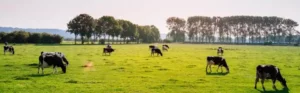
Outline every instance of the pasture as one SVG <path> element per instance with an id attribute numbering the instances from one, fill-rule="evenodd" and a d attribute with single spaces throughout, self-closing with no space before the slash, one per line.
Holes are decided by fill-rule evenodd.
<path id="1" fill-rule="evenodd" d="M 286 80 L 289 90 L 283 90 L 279 81 L 275 82 L 279 92 L 289 93 L 297 93 L 300 89 L 300 48 L 288 46 L 259 46 L 227 45 L 209 45 L 175 44 L 169 44 L 170 48 L 168 52 L 163 52 L 163 57 L 150 56 L 149 44 L 141 44 L 139 45 L 111 45 L 116 51 L 110 56 L 102 56 L 102 51 L 105 45 L 15 45 L 15 55 L 3 55 L 3 48 L 1 48 L 0 63 L 0 93 L 67 93 L 129 93 L 259 93 L 263 92 L 260 81 L 257 86 L 257 91 L 254 86 L 256 66 L 260 64 L 273 64 L 280 68 L 281 73 Z M 58 68 L 58 74 L 52 74 L 53 68 L 45 68 L 45 75 L 38 75 L 37 72 L 38 57 L 41 51 L 56 51 L 63 52 L 70 63 L 67 69 L 67 74 L 62 74 L 61 68 Z M 205 70 L 206 66 L 206 57 L 210 55 L 216 55 L 218 46 L 222 46 L 224 50 L 224 56 L 230 69 L 230 74 L 224 74 L 216 73 L 217 66 L 212 66 L 212 74 L 206 74 Z M 274 92 L 271 80 L 265 81 L 266 92 Z M 81 67 L 89 62 L 93 62 L 93 67 Z M 159 47 L 161 50 L 161 43 Z M 224 68 L 222 69 L 226 72 Z"/>

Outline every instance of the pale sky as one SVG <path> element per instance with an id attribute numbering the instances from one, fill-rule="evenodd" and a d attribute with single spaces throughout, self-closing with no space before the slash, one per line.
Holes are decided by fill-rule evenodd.
<path id="1" fill-rule="evenodd" d="M 66 24 L 73 18 L 81 13 L 86 13 L 90 15 L 95 18 L 99 18 L 104 15 L 108 15 L 113 16 L 118 19 L 123 19 L 128 20 L 134 23 L 142 25 L 154 25 L 158 27 L 161 33 L 165 33 L 169 32 L 166 26 L 166 18 L 173 16 L 181 17 L 187 19 L 187 17 L 192 16 L 198 15 L 205 16 L 219 16 L 242 15 L 269 16 L 275 16 L 292 19 L 299 23 L 300 21 L 300 0 L 0 0 L 0 26 L 5 26 L 27 28 L 50 28 L 67 29 Z M 299 30 L 299 26 L 297 29 Z"/>

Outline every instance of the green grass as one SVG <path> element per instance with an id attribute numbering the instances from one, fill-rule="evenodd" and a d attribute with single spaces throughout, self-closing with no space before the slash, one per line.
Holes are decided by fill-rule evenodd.
<path id="1" fill-rule="evenodd" d="M 277 80 L 276 85 L 280 92 L 299 93 L 300 89 L 300 47 L 264 46 L 251 46 L 219 45 L 198 45 L 170 44 L 170 48 L 169 52 L 164 52 L 164 57 L 151 57 L 147 44 L 142 45 L 113 45 L 113 48 L 118 49 L 110 56 L 102 56 L 102 50 L 105 45 L 44 45 L 18 45 L 14 46 L 16 51 L 16 55 L 0 55 L 0 93 L 46 93 L 50 92 L 57 93 L 125 93 L 212 93 L 260 93 L 262 89 L 260 81 L 257 86 L 258 90 L 254 89 L 255 69 L 258 64 L 273 64 L 279 67 L 284 78 L 286 78 L 289 91 L 282 91 L 282 86 Z M 41 51 L 59 51 L 65 54 L 70 63 L 65 74 L 61 74 L 61 68 L 58 74 L 52 74 L 53 68 L 45 68 L 45 75 L 37 75 L 37 69 L 38 57 Z M 216 55 L 216 50 L 212 50 L 218 46 L 222 46 L 226 49 L 224 56 L 227 61 L 231 71 L 229 74 L 213 74 L 207 75 L 205 71 L 206 63 L 206 57 L 210 55 Z M 266 92 L 273 92 L 271 79 L 265 82 Z M 90 68 L 81 67 L 89 61 L 93 62 L 94 66 Z M 215 65 L 212 69 L 213 73 L 217 71 Z"/>

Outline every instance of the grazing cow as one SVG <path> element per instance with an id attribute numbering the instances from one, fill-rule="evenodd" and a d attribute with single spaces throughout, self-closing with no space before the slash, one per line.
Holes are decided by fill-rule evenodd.
<path id="1" fill-rule="evenodd" d="M 162 45 L 163 52 L 164 51 L 168 51 L 169 47 L 168 45 Z"/>
<path id="2" fill-rule="evenodd" d="M 226 62 L 225 58 L 217 56 L 208 56 L 207 58 L 207 62 L 206 71 L 207 73 L 207 67 L 209 67 L 210 68 L 210 72 L 213 72 L 211 70 L 211 65 L 218 65 L 218 66 L 217 73 L 220 66 L 221 67 L 221 71 L 223 72 L 222 67 L 223 65 L 225 67 L 228 73 L 229 73 L 229 68 Z"/>
<path id="3" fill-rule="evenodd" d="M 285 88 L 287 88 L 286 81 L 282 76 L 280 72 L 279 68 L 273 65 L 258 65 L 256 68 L 256 74 L 255 87 L 254 87 L 256 90 L 257 83 L 259 80 L 260 78 L 261 80 L 263 90 L 265 90 L 264 84 L 264 80 L 267 79 L 272 79 L 273 84 L 273 88 L 276 90 L 277 90 L 275 84 L 276 80 L 280 81 L 281 83 L 284 87 Z"/>
<path id="4" fill-rule="evenodd" d="M 222 57 L 224 52 L 222 48 L 223 47 L 219 47 L 217 51 L 217 55 L 220 55 L 220 53 Z"/>
<path id="5" fill-rule="evenodd" d="M 13 54 L 15 53 L 14 48 L 15 47 L 6 45 L 5 47 L 4 45 L 4 54 L 5 56 L 6 52 L 9 52 Z"/>
<path id="6" fill-rule="evenodd" d="M 151 56 L 153 56 L 155 52 L 156 53 L 158 57 L 159 53 L 162 57 L 163 55 L 160 49 L 152 49 L 151 54 Z"/>
<path id="7" fill-rule="evenodd" d="M 65 72 L 66 74 L 66 67 L 69 63 L 65 57 L 63 53 L 59 52 L 41 52 L 41 55 L 39 57 L 39 63 L 38 74 L 40 71 L 40 67 L 42 70 L 42 74 L 44 74 L 44 68 L 49 67 L 53 65 L 53 69 L 54 71 L 53 73 L 57 72 L 57 68 L 55 67 L 61 67 L 64 74 Z M 66 64 L 66 65 L 63 63 L 64 61 Z"/>
<path id="8" fill-rule="evenodd" d="M 161 45 L 167 47 L 169 50 L 169 46 L 165 44 L 163 45 Z"/>
<path id="9" fill-rule="evenodd" d="M 109 48 L 103 48 L 103 54 L 107 55 L 105 54 L 108 53 L 109 53 L 110 56 L 112 52 L 114 52 L 115 49 Z"/>

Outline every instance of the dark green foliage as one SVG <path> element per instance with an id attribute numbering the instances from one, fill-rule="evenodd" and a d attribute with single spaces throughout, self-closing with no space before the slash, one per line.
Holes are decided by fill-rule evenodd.
<path id="1" fill-rule="evenodd" d="M 92 44 L 96 44 L 93 42 L 99 41 L 99 44 L 105 44 L 107 41 L 108 43 L 113 42 L 111 43 L 117 42 L 122 43 L 122 42 L 127 44 L 133 42 L 139 43 L 142 42 L 147 43 L 158 42 L 160 39 L 160 34 L 158 28 L 157 29 L 154 25 L 148 26 L 140 26 L 129 21 L 120 19 L 116 19 L 112 16 L 103 16 L 93 21 L 92 20 L 93 18 L 87 14 L 80 14 L 73 19 L 67 24 L 68 28 L 67 32 L 73 33 L 75 36 L 75 45 L 76 43 L 76 39 L 78 35 L 81 36 L 82 45 L 87 39 L 88 43 L 91 37 L 95 39 L 92 42 Z"/>
<path id="2" fill-rule="evenodd" d="M 1 32 L 0 35 L 0 41 L 3 42 L 20 43 L 49 43 L 50 44 L 55 43 L 61 43 L 63 39 L 64 38 L 59 35 L 55 35 L 54 33 L 54 35 L 46 33 L 31 33 L 24 31 L 14 31 L 10 33 Z"/>

